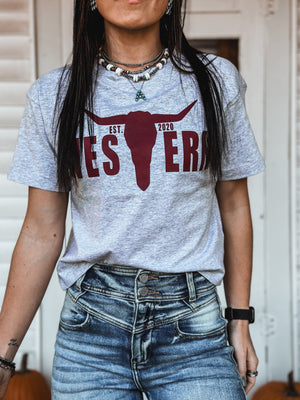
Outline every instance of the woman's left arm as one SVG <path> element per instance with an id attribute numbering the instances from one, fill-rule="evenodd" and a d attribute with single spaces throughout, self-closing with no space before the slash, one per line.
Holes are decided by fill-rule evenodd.
<path id="1" fill-rule="evenodd" d="M 253 239 L 252 224 L 247 184 L 247 178 L 229 181 L 219 181 L 216 186 L 216 192 L 220 209 L 221 216 L 224 234 L 224 260 L 225 268 L 224 287 L 227 306 L 234 308 L 249 309 L 251 279 L 252 271 L 252 259 Z M 251 339 L 249 329 L 249 322 L 242 320 L 232 320 L 228 324 L 229 343 L 233 346 L 235 359 L 236 359 L 241 377 L 246 378 L 246 369 L 256 371 L 258 360 Z M 244 388 L 247 394 L 255 384 L 255 378 L 247 377 L 247 386 Z"/>

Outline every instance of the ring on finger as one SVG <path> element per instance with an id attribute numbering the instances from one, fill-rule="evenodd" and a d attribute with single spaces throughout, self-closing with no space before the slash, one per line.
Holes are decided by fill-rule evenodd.
<path id="1" fill-rule="evenodd" d="M 246 372 L 246 376 L 249 377 L 257 377 L 258 373 L 258 371 L 247 370 Z"/>

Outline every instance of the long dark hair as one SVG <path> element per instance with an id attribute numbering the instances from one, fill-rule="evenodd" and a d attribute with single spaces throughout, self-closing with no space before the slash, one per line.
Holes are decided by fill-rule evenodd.
<path id="1" fill-rule="evenodd" d="M 104 21 L 99 12 L 91 11 L 90 0 L 75 0 L 74 4 L 73 49 L 73 57 L 71 65 L 64 68 L 60 81 L 56 105 L 56 115 L 55 124 L 57 144 L 57 175 L 59 188 L 64 191 L 70 190 L 72 182 L 76 182 L 76 171 L 79 161 L 79 156 L 82 152 L 82 146 L 84 130 L 85 109 L 93 110 L 93 103 L 95 84 L 97 78 L 98 68 L 95 68 L 95 63 L 100 47 L 104 41 Z M 183 73 L 193 73 L 197 80 L 203 102 L 208 134 L 208 161 L 212 177 L 217 180 L 222 174 L 221 161 L 226 145 L 225 125 L 223 115 L 220 91 L 221 87 L 218 77 L 213 68 L 209 66 L 211 62 L 206 55 L 190 46 L 183 32 L 183 27 L 186 8 L 186 0 L 174 0 L 171 15 L 164 15 L 161 21 L 161 43 L 169 49 L 171 62 Z M 190 67 L 188 72 L 183 62 L 181 55 L 186 58 Z M 93 125 L 89 119 L 88 124 L 89 134 L 93 133 Z M 79 130 L 79 154 L 77 149 L 76 135 Z M 66 91 L 62 89 L 66 87 Z"/>

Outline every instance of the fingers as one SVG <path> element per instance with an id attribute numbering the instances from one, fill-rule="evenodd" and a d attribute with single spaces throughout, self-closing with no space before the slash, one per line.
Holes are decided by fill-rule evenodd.
<path id="1" fill-rule="evenodd" d="M 247 357 L 247 370 L 255 372 L 257 371 L 258 363 L 258 359 L 254 350 L 255 349 L 249 349 Z M 252 377 L 247 375 L 247 371 L 246 370 L 246 374 L 247 384 L 245 388 L 246 395 L 252 388 L 253 388 L 256 382 L 256 377 Z"/>
<path id="2" fill-rule="evenodd" d="M 234 356 L 237 363 L 239 373 L 241 377 L 245 384 L 244 385 L 245 392 L 248 393 L 254 386 L 256 381 L 256 377 L 252 376 L 247 376 L 247 370 L 253 371 L 253 372 L 257 371 L 258 361 L 252 341 L 250 335 L 249 329 L 249 325 L 244 324 L 244 321 L 235 320 L 230 322 L 228 326 L 228 330 L 229 342 L 234 349 Z"/>
<path id="3" fill-rule="evenodd" d="M 238 367 L 238 369 L 240 376 L 246 380 L 247 361 L 247 351 L 245 348 L 244 352 L 242 349 L 238 351 L 235 348 L 234 354 Z"/>
<path id="4" fill-rule="evenodd" d="M 244 386 L 244 389 L 247 395 L 249 392 L 254 386 L 256 382 L 256 377 L 247 377 L 247 384 L 245 388 Z"/>
<path id="5" fill-rule="evenodd" d="M 240 348 L 234 352 L 235 358 L 238 366 L 238 370 L 240 375 L 245 383 L 244 389 L 247 395 L 252 388 L 253 388 L 256 382 L 256 377 L 251 377 L 247 376 L 247 371 L 253 371 L 253 372 L 257 371 L 258 361 L 254 348 L 251 346 L 244 349 Z"/>
<path id="6" fill-rule="evenodd" d="M 7 389 L 10 379 L 11 375 L 10 371 L 1 371 L 0 378 L 0 400 L 2 400 L 3 399 Z"/>

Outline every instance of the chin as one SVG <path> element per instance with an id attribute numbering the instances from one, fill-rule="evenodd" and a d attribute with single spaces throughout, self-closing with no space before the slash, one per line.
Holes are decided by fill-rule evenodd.
<path id="1" fill-rule="evenodd" d="M 146 29 L 152 27 L 154 24 L 155 26 L 156 21 L 153 22 L 145 21 L 144 22 L 142 18 L 128 18 L 127 20 L 121 21 L 115 25 L 118 27 L 124 30 L 133 31 L 138 31 Z"/>
<path id="2" fill-rule="evenodd" d="M 161 18 L 164 14 L 166 6 L 166 1 L 160 0 L 98 0 L 98 8 L 100 13 L 108 24 L 126 30 L 139 30 L 151 27 L 157 23 L 159 23 Z"/>

